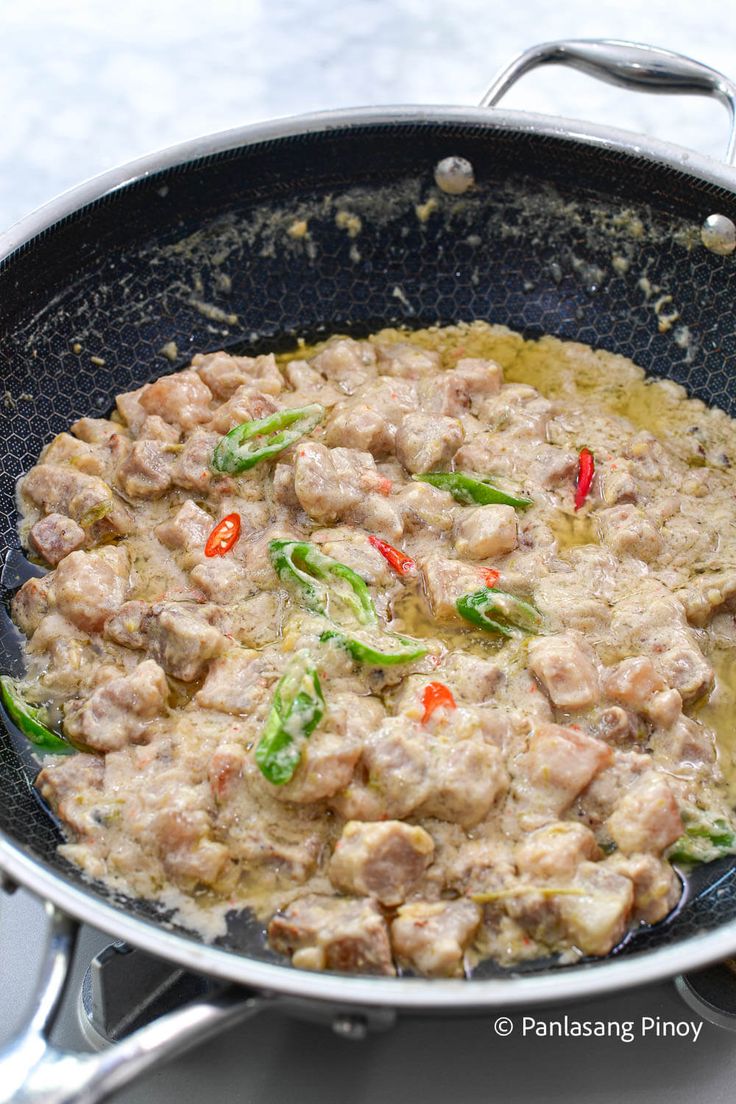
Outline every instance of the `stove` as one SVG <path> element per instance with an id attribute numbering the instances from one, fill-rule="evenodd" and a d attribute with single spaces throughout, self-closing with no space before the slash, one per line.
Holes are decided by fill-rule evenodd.
<path id="1" fill-rule="evenodd" d="M 497 1013 L 456 1017 L 380 1014 L 369 1021 L 339 1016 L 317 1022 L 307 1010 L 268 1008 L 148 1074 L 115 1096 L 116 1104 L 201 1104 L 206 1100 L 236 1100 L 249 1104 L 276 1104 L 297 1099 L 303 1104 L 375 1104 L 378 1100 L 406 1104 L 444 1104 L 449 1098 L 463 1104 L 593 1101 L 597 1104 L 619 1104 L 621 1099 L 672 1104 L 731 1104 L 736 1073 L 736 1049 L 732 1032 L 705 1019 L 701 1013 L 735 1026 L 736 1003 L 724 1013 L 691 1004 L 705 999 L 720 1004 L 736 1001 L 736 986 L 719 969 L 692 978 L 700 993 L 683 1000 L 681 982 L 653 985 L 615 997 L 505 1015 Z M 52 1041 L 60 1047 L 89 1052 L 106 1045 L 105 1035 L 120 1036 L 152 1015 L 203 992 L 210 983 L 142 955 L 85 925 L 81 932 L 71 981 Z M 0 897 L 0 1045 L 22 1020 L 44 947 L 44 918 L 42 905 L 23 890 Z"/>

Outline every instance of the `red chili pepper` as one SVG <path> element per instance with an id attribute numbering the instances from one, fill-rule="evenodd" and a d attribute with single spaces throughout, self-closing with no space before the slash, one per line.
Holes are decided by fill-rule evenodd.
<path id="1" fill-rule="evenodd" d="M 500 578 L 500 574 L 497 570 L 490 568 L 483 568 L 479 570 L 487 588 L 493 588 Z"/>
<path id="2" fill-rule="evenodd" d="M 422 704 L 424 708 L 424 712 L 421 723 L 426 724 L 436 709 L 443 707 L 451 709 L 456 709 L 456 704 L 454 698 L 448 687 L 439 682 L 431 682 L 425 688 L 422 698 Z"/>
<path id="3" fill-rule="evenodd" d="M 414 560 L 378 537 L 371 534 L 368 538 L 369 542 L 387 561 L 391 567 L 397 574 L 402 575 L 414 574 L 416 571 L 416 565 Z"/>
<path id="4" fill-rule="evenodd" d="M 214 528 L 207 539 L 204 550 L 207 557 L 221 556 L 230 551 L 239 538 L 241 525 L 240 515 L 232 512 L 219 522 Z"/>
<path id="5" fill-rule="evenodd" d="M 588 448 L 584 448 L 579 452 L 578 473 L 575 498 L 574 502 L 576 510 L 580 509 L 587 497 L 590 490 L 595 472 L 595 467 L 594 456 Z"/>

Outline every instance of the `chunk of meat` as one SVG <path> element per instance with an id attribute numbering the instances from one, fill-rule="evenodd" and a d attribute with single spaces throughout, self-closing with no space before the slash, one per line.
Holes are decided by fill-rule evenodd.
<path id="1" fill-rule="evenodd" d="M 226 403 L 222 404 L 213 414 L 209 423 L 209 428 L 219 434 L 225 434 L 235 427 L 243 423 L 263 418 L 278 410 L 278 404 L 271 395 L 260 391 L 252 385 L 248 384 L 239 388 Z"/>
<path id="2" fill-rule="evenodd" d="M 495 558 L 513 551 L 517 545 L 517 526 L 516 513 L 512 506 L 497 504 L 488 504 L 469 510 L 463 510 L 458 513 L 454 529 L 454 538 L 455 548 L 459 556 L 475 559 Z"/>
<path id="3" fill-rule="evenodd" d="M 629 854 L 639 852 L 660 854 L 681 835 L 684 829 L 678 803 L 666 779 L 659 773 L 652 771 L 639 780 L 635 786 L 623 794 L 606 822 L 606 826 L 612 838 L 622 852 Z"/>
<path id="4" fill-rule="evenodd" d="M 167 673 L 185 682 L 195 681 L 206 669 L 210 660 L 221 653 L 226 645 L 226 639 L 219 631 L 197 616 L 174 606 L 154 606 L 146 624 L 148 644 L 151 655 Z"/>
<path id="5" fill-rule="evenodd" d="M 545 809 L 558 815 L 565 811 L 598 773 L 613 761 L 613 752 L 605 743 L 578 730 L 549 723 L 542 723 L 537 726 L 529 740 L 528 750 L 522 758 L 516 780 L 517 793 L 530 789 L 543 800 Z"/>
<path id="6" fill-rule="evenodd" d="M 626 855 L 616 852 L 605 860 L 605 866 L 632 881 L 634 891 L 633 914 L 632 919 L 649 924 L 657 923 L 672 911 L 682 895 L 682 886 L 674 870 L 669 862 L 658 859 L 653 854 L 636 854 Z"/>
<path id="7" fill-rule="evenodd" d="M 48 563 L 55 566 L 68 554 L 81 548 L 86 540 L 86 533 L 76 522 L 62 514 L 52 513 L 39 520 L 31 529 L 29 535 L 29 545 Z"/>
<path id="8" fill-rule="evenodd" d="M 389 567 L 386 560 L 369 541 L 365 531 L 348 526 L 343 526 L 338 528 L 317 530 L 312 536 L 312 541 L 320 547 L 325 553 L 350 567 L 371 585 L 388 586 L 395 582 L 397 576 Z"/>
<path id="9" fill-rule="evenodd" d="M 395 820 L 372 823 L 348 821 L 335 848 L 329 867 L 329 876 L 333 886 L 344 893 L 375 897 L 381 904 L 390 907 L 400 904 L 411 892 L 432 860 L 435 846 L 432 838 L 423 828 Z"/>
<path id="10" fill-rule="evenodd" d="M 436 377 L 422 380 L 419 386 L 419 399 L 422 410 L 453 417 L 458 417 L 472 410 L 477 411 L 480 403 L 487 397 L 498 394 L 502 381 L 502 369 L 496 362 L 473 358 L 464 358 L 459 360 L 455 368 L 438 373 Z"/>
<path id="11" fill-rule="evenodd" d="M 236 788 L 236 784 L 243 775 L 247 758 L 245 750 L 238 744 L 226 742 L 218 746 L 211 759 L 208 770 L 208 780 L 215 799 L 221 802 L 229 797 Z"/>
<path id="12" fill-rule="evenodd" d="M 270 944 L 278 952 L 291 955 L 295 967 L 318 970 L 325 969 L 365 974 L 394 975 L 387 925 L 376 903 L 368 898 L 342 899 L 313 894 L 296 900 L 270 921 L 268 932 Z"/>
<path id="13" fill-rule="evenodd" d="M 82 491 L 96 491 L 99 501 L 104 501 L 112 496 L 110 487 L 99 478 L 77 471 L 72 467 L 62 464 L 45 463 L 34 466 L 22 480 L 19 486 L 20 493 L 46 514 L 56 512 L 71 516 L 70 504 Z"/>
<path id="14" fill-rule="evenodd" d="M 91 817 L 90 801 L 80 800 L 80 795 L 98 795 L 103 785 L 106 764 L 99 756 L 81 753 L 72 756 L 58 757 L 41 771 L 36 780 L 36 788 L 64 824 L 68 826 L 77 837 L 82 837 L 95 827 Z"/>
<path id="15" fill-rule="evenodd" d="M 180 372 L 161 377 L 152 384 L 146 385 L 142 390 L 138 399 L 140 405 L 147 415 L 159 415 L 166 422 L 178 426 L 185 432 L 192 430 L 199 424 L 206 422 L 210 419 L 212 394 L 196 372 L 190 369 L 186 369 Z"/>
<path id="16" fill-rule="evenodd" d="M 51 590 L 57 610 L 73 624 L 87 632 L 96 633 L 101 631 L 107 618 L 116 612 L 123 603 L 128 582 L 128 556 L 125 548 L 106 547 L 90 552 L 74 551 L 60 562 L 54 574 Z"/>
<path id="17" fill-rule="evenodd" d="M 656 559 L 662 548 L 662 540 L 660 534 L 641 509 L 631 504 L 625 504 L 596 512 L 595 516 L 602 540 L 618 556 L 630 555 L 649 563 Z"/>
<path id="18" fill-rule="evenodd" d="M 53 575 L 48 575 L 40 578 L 34 577 L 27 580 L 14 595 L 11 604 L 11 612 L 13 620 L 20 630 L 28 637 L 32 636 L 49 610 L 50 596 L 49 592 L 53 579 Z"/>
<path id="19" fill-rule="evenodd" d="M 442 531 L 451 530 L 456 507 L 452 495 L 426 483 L 412 482 L 400 488 L 393 500 L 401 515 L 405 531 L 413 533 L 429 527 Z"/>
<path id="20" fill-rule="evenodd" d="M 378 357 L 378 370 L 380 374 L 407 379 L 418 379 L 435 376 L 440 368 L 440 356 L 436 351 L 427 349 L 408 343 L 401 342 L 394 344 L 380 344 L 376 346 Z"/>
<path id="21" fill-rule="evenodd" d="M 599 858 L 599 852 L 594 834 L 587 826 L 576 822 L 559 821 L 542 827 L 531 833 L 516 849 L 516 861 L 519 872 L 531 881 L 555 881 L 561 885 L 572 879 L 578 867 L 582 862 Z"/>
<path id="22" fill-rule="evenodd" d="M 218 433 L 202 430 L 198 430 L 187 438 L 181 451 L 175 459 L 171 474 L 174 485 L 188 491 L 206 493 L 215 478 L 211 465 L 214 449 L 221 437 Z"/>
<path id="23" fill-rule="evenodd" d="M 132 391 L 117 395 L 115 400 L 118 413 L 128 428 L 136 435 L 146 418 L 147 412 L 140 402 L 145 386 Z"/>
<path id="24" fill-rule="evenodd" d="M 46 446 L 41 455 L 40 463 L 46 463 L 54 465 L 70 464 L 77 471 L 90 475 L 100 477 L 104 476 L 107 467 L 105 451 L 78 439 L 67 433 L 63 433 L 58 435 Z"/>
<path id="25" fill-rule="evenodd" d="M 213 395 L 223 401 L 228 400 L 242 385 L 249 384 L 254 386 L 264 393 L 277 395 L 283 390 L 283 380 L 273 354 L 254 356 L 234 356 L 222 351 L 208 354 L 196 354 L 192 360 L 192 366 Z"/>
<path id="26" fill-rule="evenodd" d="M 130 498 L 152 499 L 161 497 L 171 486 L 174 457 L 169 447 L 157 440 L 138 440 L 132 447 L 129 454 L 117 470 L 116 477 L 117 486 Z"/>
<path id="27" fill-rule="evenodd" d="M 623 937 L 634 902 L 634 892 L 631 880 L 597 862 L 585 862 L 580 865 L 570 888 L 573 892 L 556 897 L 556 907 L 568 939 L 586 955 L 606 955 Z"/>
<path id="28" fill-rule="evenodd" d="M 83 417 L 74 422 L 70 428 L 71 433 L 82 441 L 91 444 L 107 444 L 113 436 L 126 433 L 124 427 L 118 422 L 102 418 Z"/>
<path id="29" fill-rule="evenodd" d="M 466 952 L 478 932 L 482 916 L 479 906 L 468 900 L 461 901 L 413 902 L 401 906 L 391 925 L 391 939 L 395 954 L 423 975 L 434 977 L 459 977 L 464 975 L 463 960 Z"/>
<path id="30" fill-rule="evenodd" d="M 446 559 L 436 553 L 417 560 L 421 570 L 424 588 L 433 617 L 438 621 L 445 622 L 455 621 L 464 623 L 456 608 L 456 601 L 465 594 L 474 592 L 486 585 L 482 574 L 477 567 L 461 561 Z"/>
<path id="31" fill-rule="evenodd" d="M 231 858 L 229 849 L 225 844 L 211 838 L 212 828 L 211 817 L 206 809 L 198 806 L 203 788 L 179 783 L 175 793 L 169 793 L 152 819 L 150 827 L 151 842 L 156 846 L 163 866 L 168 876 L 181 885 L 191 890 L 200 885 L 213 886 L 219 881 Z"/>
<path id="32" fill-rule="evenodd" d="M 172 551 L 201 551 L 213 526 L 213 521 L 210 515 L 194 503 L 191 499 L 187 499 L 174 516 L 154 529 L 157 538 L 164 546 Z"/>
<path id="33" fill-rule="evenodd" d="M 96 751 L 105 752 L 114 751 L 143 737 L 150 722 L 165 712 L 168 695 L 168 686 L 163 670 L 153 660 L 145 660 L 135 668 L 131 674 L 111 679 L 96 690 L 84 701 L 69 705 L 65 713 L 64 730 L 70 738 L 78 740 Z"/>
<path id="34" fill-rule="evenodd" d="M 674 641 L 672 646 L 656 657 L 656 666 L 670 687 L 676 689 L 685 701 L 697 699 L 712 689 L 715 678 L 713 669 L 696 645 L 684 634 L 679 634 L 679 640 L 673 632 Z"/>
<path id="35" fill-rule="evenodd" d="M 487 659 L 467 653 L 456 652 L 450 654 L 443 662 L 443 676 L 450 685 L 456 696 L 469 703 L 481 703 L 489 701 L 507 680 L 503 669 L 495 660 Z"/>
<path id="36" fill-rule="evenodd" d="M 307 442 L 299 447 L 295 462 L 294 486 L 296 495 L 303 509 L 314 519 L 324 524 L 332 524 L 339 519 L 362 524 L 383 535 L 397 539 L 401 536 L 403 529 L 398 511 L 390 502 L 382 497 L 388 481 L 381 476 L 370 453 L 344 448 L 329 449 L 315 442 Z"/>
<path id="37" fill-rule="evenodd" d="M 341 389 L 350 395 L 360 386 L 375 378 L 376 372 L 376 355 L 373 346 L 368 343 L 340 337 L 330 339 L 319 354 L 311 359 L 310 364 L 326 379 L 339 384 Z"/>
<path id="38" fill-rule="evenodd" d="M 178 426 L 170 424 L 158 415 L 149 415 L 145 419 L 138 433 L 139 441 L 148 440 L 171 445 L 178 443 L 181 433 Z"/>
<path id="39" fill-rule="evenodd" d="M 408 471 L 414 473 L 422 473 L 444 468 L 449 462 L 464 440 L 464 431 L 461 423 L 455 418 L 419 413 L 410 413 L 403 418 L 397 430 L 395 441 L 396 456 Z"/>
<path id="40" fill-rule="evenodd" d="M 269 657 L 253 650 L 239 648 L 228 652 L 213 661 L 210 665 L 205 682 L 195 697 L 199 707 L 237 715 L 241 714 L 248 715 L 263 707 L 270 699 L 270 689 L 280 674 Z"/>
<path id="41" fill-rule="evenodd" d="M 339 734 L 330 730 L 325 731 L 321 726 L 306 743 L 300 762 L 292 779 L 284 785 L 269 787 L 278 800 L 300 804 L 308 804 L 331 797 L 348 786 L 362 751 L 361 743 L 350 734 Z"/>
<path id="42" fill-rule="evenodd" d="M 360 387 L 352 399 L 341 402 L 335 409 L 327 426 L 325 440 L 328 445 L 357 448 L 372 453 L 376 459 L 393 455 L 397 429 L 405 415 L 416 408 L 416 390 L 412 382 L 389 379 L 380 379 L 366 387 Z"/>
<path id="43" fill-rule="evenodd" d="M 665 689 L 666 685 L 662 676 L 657 673 L 652 662 L 648 657 L 638 656 L 625 659 L 606 672 L 603 682 L 603 689 L 606 696 L 638 712 L 642 712 L 649 704 L 656 693 Z"/>
<path id="44" fill-rule="evenodd" d="M 442 740 L 432 747 L 431 769 L 429 775 L 429 791 L 418 810 L 421 814 L 456 823 L 468 829 L 485 818 L 497 800 L 506 791 L 508 780 L 499 748 L 483 739 L 471 738 L 457 740 Z"/>
<path id="45" fill-rule="evenodd" d="M 147 641 L 147 629 L 146 624 L 151 608 L 148 602 L 137 600 L 132 600 L 124 603 L 117 612 L 107 619 L 104 625 L 103 634 L 105 638 L 126 647 L 136 650 L 145 649 Z"/>
<path id="46" fill-rule="evenodd" d="M 535 639 L 528 649 L 529 667 L 541 682 L 556 707 L 568 711 L 588 709 L 598 701 L 599 691 L 597 672 L 588 656 L 572 636 L 562 634 Z"/>

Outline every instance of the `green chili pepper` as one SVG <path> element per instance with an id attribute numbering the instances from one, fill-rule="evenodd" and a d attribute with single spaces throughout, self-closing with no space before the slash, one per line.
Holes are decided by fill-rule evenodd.
<path id="1" fill-rule="evenodd" d="M 684 834 L 676 840 L 667 853 L 668 861 L 689 865 L 704 862 L 709 862 L 726 855 L 736 853 L 736 836 L 724 818 L 703 813 L 702 818 L 686 825 Z"/>
<path id="2" fill-rule="evenodd" d="M 381 650 L 373 644 L 354 636 L 350 636 L 335 630 L 325 630 L 320 637 L 320 642 L 324 643 L 332 640 L 347 651 L 356 662 L 378 667 L 394 666 L 419 659 L 427 654 L 428 648 L 409 638 L 393 634 L 382 634 L 382 640 L 395 641 L 406 646 L 404 650 L 390 652 Z"/>
<path id="3" fill-rule="evenodd" d="M 301 759 L 304 743 L 316 728 L 324 713 L 325 703 L 318 675 L 307 650 L 303 649 L 295 654 L 277 685 L 270 711 L 263 734 L 256 748 L 255 755 L 256 762 L 263 775 L 274 785 L 283 785 L 291 779 Z"/>
<path id="4" fill-rule="evenodd" d="M 29 741 L 41 750 L 49 753 L 64 754 L 74 753 L 75 749 L 65 740 L 51 731 L 40 719 L 45 716 L 45 710 L 41 707 L 32 706 L 25 702 L 18 693 L 14 682 L 9 676 L 1 676 L 0 681 L 0 696 L 10 719 Z"/>
<path id="5" fill-rule="evenodd" d="M 305 541 L 274 540 L 269 543 L 269 553 L 272 564 L 283 584 L 293 588 L 308 608 L 322 615 L 327 615 L 329 603 L 334 600 L 346 605 L 354 617 L 362 624 L 374 624 L 377 620 L 377 614 L 367 585 L 363 579 L 349 567 L 322 552 L 314 545 Z"/>
<path id="6" fill-rule="evenodd" d="M 468 621 L 487 632 L 497 633 L 506 637 L 513 637 L 519 635 L 519 631 L 534 633 L 538 632 L 542 622 L 541 614 L 534 606 L 510 594 L 494 589 L 485 588 L 460 597 L 455 604 L 459 614 Z"/>
<path id="7" fill-rule="evenodd" d="M 533 504 L 531 499 L 510 494 L 499 489 L 489 479 L 481 479 L 462 472 L 447 473 L 437 472 L 412 476 L 414 480 L 428 483 L 442 490 L 449 491 L 457 501 L 463 504 L 505 504 L 524 511 Z"/>
<path id="8" fill-rule="evenodd" d="M 263 459 L 275 456 L 315 428 L 324 418 L 326 411 L 320 404 L 311 404 L 304 407 L 280 411 L 263 418 L 238 425 L 221 438 L 214 450 L 212 465 L 216 471 L 236 474 L 251 468 Z"/>

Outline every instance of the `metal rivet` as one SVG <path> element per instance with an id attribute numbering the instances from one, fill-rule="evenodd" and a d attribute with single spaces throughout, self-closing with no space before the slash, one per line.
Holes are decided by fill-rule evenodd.
<path id="1" fill-rule="evenodd" d="M 471 188 L 475 182 L 473 165 L 464 158 L 457 156 L 450 156 L 442 160 L 435 166 L 434 175 L 435 181 L 440 190 L 448 194 L 455 195 L 463 194 Z"/>
<path id="2" fill-rule="evenodd" d="M 720 214 L 713 214 L 706 218 L 701 228 L 701 239 L 704 246 L 711 251 L 719 255 L 730 255 L 736 248 L 736 226 L 730 218 Z"/>
<path id="3" fill-rule="evenodd" d="M 340 1037 L 356 1041 L 361 1041 L 365 1039 L 368 1033 L 368 1028 L 365 1018 L 359 1015 L 343 1014 L 335 1017 L 332 1023 L 333 1031 Z"/>

